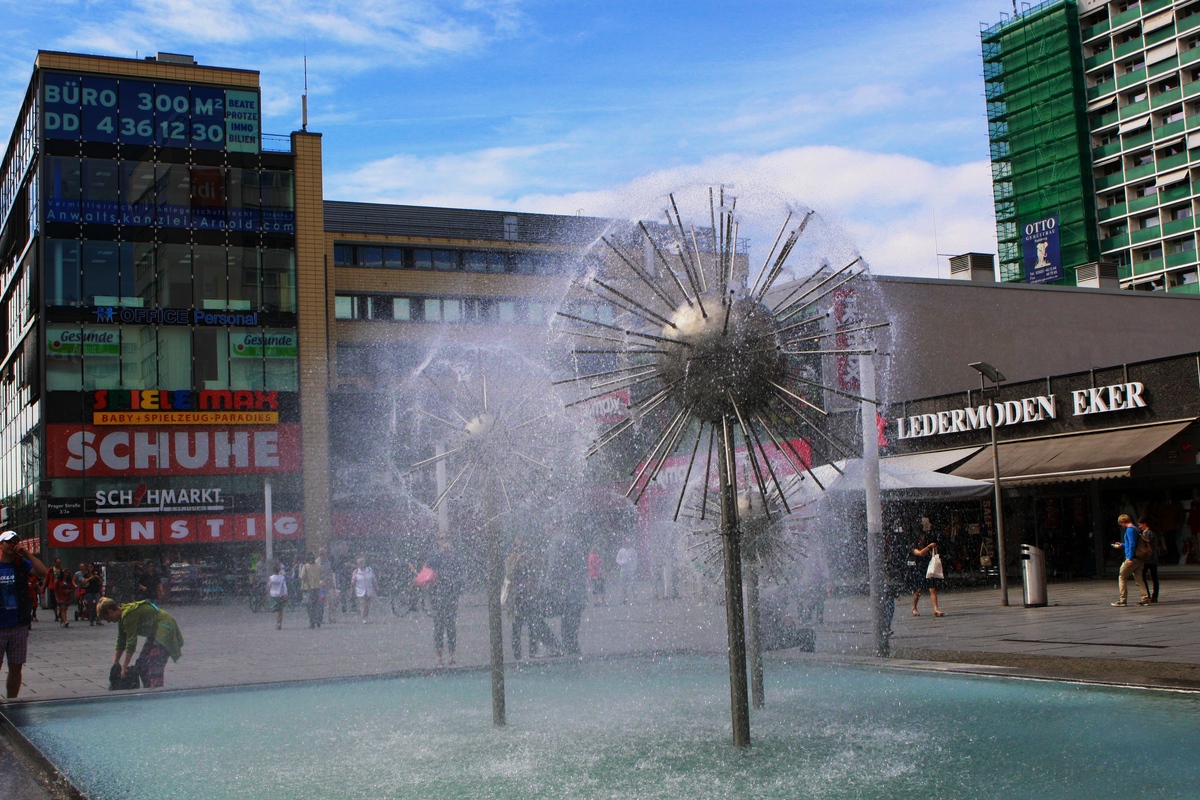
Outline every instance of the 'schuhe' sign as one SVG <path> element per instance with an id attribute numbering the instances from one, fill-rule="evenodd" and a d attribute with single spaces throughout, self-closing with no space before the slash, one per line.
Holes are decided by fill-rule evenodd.
<path id="1" fill-rule="evenodd" d="M 76 477 L 187 476 L 192 475 L 287 473 L 300 472 L 301 466 L 299 426 L 290 424 L 267 427 L 247 426 L 229 430 L 186 428 L 159 429 L 147 428 L 128 429 L 66 424 L 47 426 L 47 476 L 53 478 Z"/>

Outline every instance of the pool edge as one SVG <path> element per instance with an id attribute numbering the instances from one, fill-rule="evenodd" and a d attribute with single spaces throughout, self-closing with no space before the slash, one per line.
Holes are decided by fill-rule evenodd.
<path id="1" fill-rule="evenodd" d="M 0 733 L 22 759 L 25 765 L 44 786 L 52 797 L 68 800 L 88 800 L 87 796 L 37 748 L 9 717 L 10 712 L 19 711 L 21 704 L 11 703 L 0 707 Z"/>

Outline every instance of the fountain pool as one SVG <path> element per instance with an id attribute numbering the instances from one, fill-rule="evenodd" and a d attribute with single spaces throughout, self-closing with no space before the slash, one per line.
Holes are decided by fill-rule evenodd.
<path id="1" fill-rule="evenodd" d="M 727 671 L 724 659 L 689 657 L 532 665 L 509 675 L 509 728 L 496 730 L 488 722 L 490 682 L 486 671 L 27 705 L 5 710 L 20 730 L 90 798 L 344 798 L 829 798 L 1133 798 L 1189 796 L 1200 783 L 1200 695 L 792 661 L 772 663 L 767 673 L 769 706 L 755 715 L 754 748 L 742 752 L 728 745 Z"/>

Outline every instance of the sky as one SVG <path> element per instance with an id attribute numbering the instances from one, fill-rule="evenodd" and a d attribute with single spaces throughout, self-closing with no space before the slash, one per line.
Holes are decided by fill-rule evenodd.
<path id="1" fill-rule="evenodd" d="M 663 0 L 128 0 L 113 2 L 0 0 L 7 44 L 0 56 L 0 124 L 11 129 L 39 48 L 139 58 L 160 51 L 193 54 L 201 64 L 258 69 L 262 78 L 265 133 L 287 133 L 299 127 L 307 54 L 310 131 L 323 133 L 325 197 L 331 199 L 622 217 L 676 187 L 723 183 L 740 196 L 786 197 L 813 209 L 880 273 L 947 277 L 947 253 L 996 251 L 978 29 L 1012 7 L 1004 0 L 840 0 L 833 2 L 759 0 L 743 3 Z"/>

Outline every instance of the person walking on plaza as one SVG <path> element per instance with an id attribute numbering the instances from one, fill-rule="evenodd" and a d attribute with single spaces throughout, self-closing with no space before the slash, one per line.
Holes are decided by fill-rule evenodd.
<path id="1" fill-rule="evenodd" d="M 367 624 L 370 610 L 371 600 L 375 593 L 376 587 L 376 581 L 375 574 L 372 568 L 367 566 L 365 557 L 360 556 L 357 560 L 357 567 L 350 576 L 350 588 L 353 592 L 357 603 L 361 624 Z"/>
<path id="2" fill-rule="evenodd" d="M 435 652 L 438 666 L 443 665 L 443 641 L 448 652 L 450 666 L 455 664 L 457 630 L 456 630 L 459 596 L 461 592 L 461 564 L 449 539 L 440 539 L 435 550 L 426 560 L 424 567 L 430 568 L 436 576 L 430 590 L 430 596 L 433 614 L 433 632 Z"/>
<path id="3" fill-rule="evenodd" d="M 68 610 L 74 596 L 75 586 L 70 574 L 65 568 L 59 567 L 52 571 L 52 578 L 48 580 L 47 586 L 51 589 L 54 597 L 56 610 L 56 617 L 61 626 L 65 628 L 69 627 Z"/>
<path id="4" fill-rule="evenodd" d="M 139 635 L 145 638 L 142 650 L 133 668 L 134 673 L 140 677 L 144 688 L 163 687 L 165 666 L 168 658 L 177 662 L 181 656 L 184 641 L 175 619 L 152 601 L 145 599 L 121 605 L 111 598 L 102 598 L 97 606 L 98 614 L 107 621 L 119 623 L 113 665 L 120 665 L 121 678 L 127 677 L 133 655 L 137 648 L 137 639 Z"/>
<path id="5" fill-rule="evenodd" d="M 1143 556 L 1143 563 L 1142 574 L 1143 582 L 1149 590 L 1152 584 L 1152 590 L 1148 591 L 1151 603 L 1158 603 L 1160 586 L 1158 571 L 1159 557 L 1164 555 L 1166 549 L 1161 535 L 1150 528 L 1147 516 L 1143 516 L 1138 519 L 1137 524 L 1140 539 L 1139 543 Z"/>
<path id="6" fill-rule="evenodd" d="M 1123 529 L 1122 541 L 1113 543 L 1112 548 L 1123 550 L 1125 560 L 1120 569 L 1118 582 L 1119 588 L 1119 600 L 1110 604 L 1115 607 L 1122 607 L 1127 605 L 1128 580 L 1133 577 L 1142 595 L 1139 605 L 1149 605 L 1150 596 L 1142 575 L 1143 563 L 1138 553 L 1138 545 L 1141 540 L 1140 532 L 1128 514 L 1121 514 L 1118 519 L 1118 523 Z"/>
<path id="7" fill-rule="evenodd" d="M 603 561 L 594 547 L 589 553 L 587 562 L 588 577 L 595 606 L 607 606 Z"/>
<path id="8" fill-rule="evenodd" d="M 321 617 L 327 617 L 327 621 L 331 623 L 336 622 L 336 605 L 338 601 L 338 587 L 337 576 L 328 555 L 327 549 L 323 547 L 318 550 L 316 563 L 320 565 L 322 572 L 322 577 L 320 611 Z"/>
<path id="9" fill-rule="evenodd" d="M 276 629 L 281 630 L 284 609 L 288 595 L 288 591 L 286 575 L 286 565 L 280 561 L 276 573 L 268 577 L 268 594 L 271 604 L 271 610 L 275 613 Z"/>
<path id="10" fill-rule="evenodd" d="M 83 597 L 84 609 L 87 614 L 90 626 L 97 625 L 97 614 L 96 607 L 102 596 L 103 588 L 103 580 L 95 567 L 90 566 L 86 568 L 82 587 L 84 592 Z"/>
<path id="11" fill-rule="evenodd" d="M 933 533 L 930 519 L 926 516 L 921 519 L 922 530 L 918 535 L 918 539 L 911 551 L 910 564 L 912 571 L 911 577 L 913 589 L 912 616 L 919 616 L 918 603 L 924 589 L 928 589 L 932 603 L 935 617 L 941 617 L 945 614 L 940 610 L 937 592 L 942 580 L 927 577 L 928 562 L 937 551 L 937 542 Z"/>
<path id="12" fill-rule="evenodd" d="M 634 582 L 636 578 L 639 560 L 637 550 L 630 544 L 626 544 L 618 550 L 615 560 L 619 570 L 621 589 L 621 603 L 627 606 L 630 602 L 630 594 L 634 589 Z"/>
<path id="13" fill-rule="evenodd" d="M 21 688 L 23 667 L 27 658 L 27 645 L 36 599 L 29 596 L 29 576 L 44 577 L 47 573 L 47 568 L 19 542 L 19 536 L 13 531 L 4 531 L 0 536 L 0 663 L 7 658 L 8 668 L 6 687 L 7 698 L 16 699 Z"/>
<path id="14" fill-rule="evenodd" d="M 324 579 L 324 571 L 321 565 L 310 552 L 305 555 L 305 562 L 300 571 L 300 585 L 307 611 L 310 629 L 318 628 L 322 625 L 323 611 L 323 605 L 321 596 Z"/>

